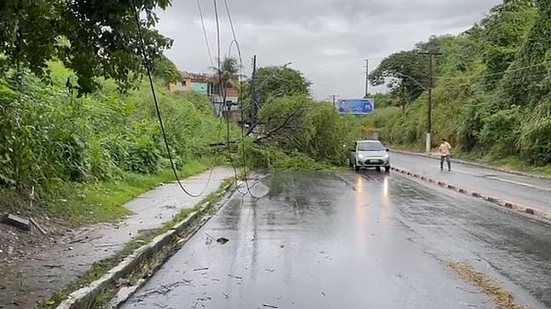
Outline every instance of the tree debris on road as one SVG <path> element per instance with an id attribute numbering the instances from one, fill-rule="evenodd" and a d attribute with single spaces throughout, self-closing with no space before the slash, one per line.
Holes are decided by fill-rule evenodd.
<path id="1" fill-rule="evenodd" d="M 523 309 L 527 307 L 516 303 L 513 295 L 509 292 L 500 287 L 492 280 L 483 274 L 475 271 L 465 264 L 459 263 L 449 263 L 448 267 L 458 274 L 462 279 L 474 285 L 484 292 L 484 293 L 492 298 L 497 305 L 496 308 L 507 309 Z"/>
<path id="2" fill-rule="evenodd" d="M 216 239 L 217 243 L 221 244 L 225 244 L 226 243 L 230 240 L 229 239 L 222 237 L 218 238 L 217 241 Z"/>
<path id="3" fill-rule="evenodd" d="M 1 220 L 2 223 L 27 231 L 31 231 L 31 222 L 27 219 L 16 215 L 10 214 L 6 214 Z"/>

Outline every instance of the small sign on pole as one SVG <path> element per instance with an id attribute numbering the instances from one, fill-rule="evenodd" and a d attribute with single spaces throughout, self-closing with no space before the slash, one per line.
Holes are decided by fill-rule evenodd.
<path id="1" fill-rule="evenodd" d="M 374 111 L 374 103 L 372 99 L 344 99 L 338 101 L 337 109 L 338 113 L 342 115 L 346 114 L 357 115 L 371 115 Z"/>

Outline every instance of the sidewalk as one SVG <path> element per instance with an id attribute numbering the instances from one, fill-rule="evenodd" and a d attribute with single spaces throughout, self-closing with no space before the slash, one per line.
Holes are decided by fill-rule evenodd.
<path id="1" fill-rule="evenodd" d="M 83 228 L 78 231 L 77 235 L 45 250 L 26 260 L 14 265 L 0 275 L 0 308 L 34 308 L 42 301 L 56 291 L 62 290 L 89 270 L 94 263 L 112 257 L 130 241 L 143 232 L 161 227 L 164 223 L 169 221 L 182 210 L 192 208 L 199 202 L 211 193 L 217 190 L 224 180 L 234 175 L 232 169 L 224 168 L 215 168 L 212 173 L 212 177 L 204 194 L 196 198 L 188 196 L 174 183 L 161 186 L 124 205 L 135 214 L 117 224 L 104 224 Z M 210 172 L 208 171 L 184 180 L 181 183 L 192 193 L 199 193 L 205 186 L 209 178 Z"/>

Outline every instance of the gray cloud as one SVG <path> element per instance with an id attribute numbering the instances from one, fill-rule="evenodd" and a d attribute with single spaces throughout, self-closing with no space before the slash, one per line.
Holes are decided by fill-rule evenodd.
<path id="1" fill-rule="evenodd" d="M 460 1 L 438 0 L 228 0 L 243 55 L 246 69 L 250 73 L 250 58 L 256 53 L 260 66 L 284 64 L 293 61 L 292 67 L 299 69 L 313 82 L 312 88 L 314 96 L 321 99 L 335 93 L 345 97 L 361 96 L 363 92 L 363 59 L 370 58 L 371 69 L 386 56 L 394 52 L 412 48 L 418 41 L 425 41 L 432 35 L 455 34 L 467 29 L 482 18 L 492 6 L 498 4 L 501 0 L 464 0 Z M 182 70 L 204 72 L 209 71 L 210 63 L 203 34 L 196 1 L 174 0 L 171 8 L 164 12 L 158 12 L 161 19 L 158 27 L 161 32 L 175 40 L 174 47 L 167 54 Z M 209 43 L 214 57 L 216 56 L 216 32 L 212 0 L 199 0 L 203 8 Z M 231 33 L 224 8 L 224 2 L 219 0 L 221 23 L 221 55 L 226 56 L 231 40 Z M 230 55 L 237 56 L 234 48 Z"/>

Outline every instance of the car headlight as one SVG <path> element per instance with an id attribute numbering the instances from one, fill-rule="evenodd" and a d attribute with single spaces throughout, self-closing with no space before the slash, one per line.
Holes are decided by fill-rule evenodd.
<path id="1" fill-rule="evenodd" d="M 389 157 L 389 154 L 386 154 L 382 157 L 385 159 L 389 159 L 390 155 Z"/>
<path id="2" fill-rule="evenodd" d="M 359 159 L 363 159 L 364 157 L 364 155 L 362 154 L 358 154 L 357 157 Z"/>

